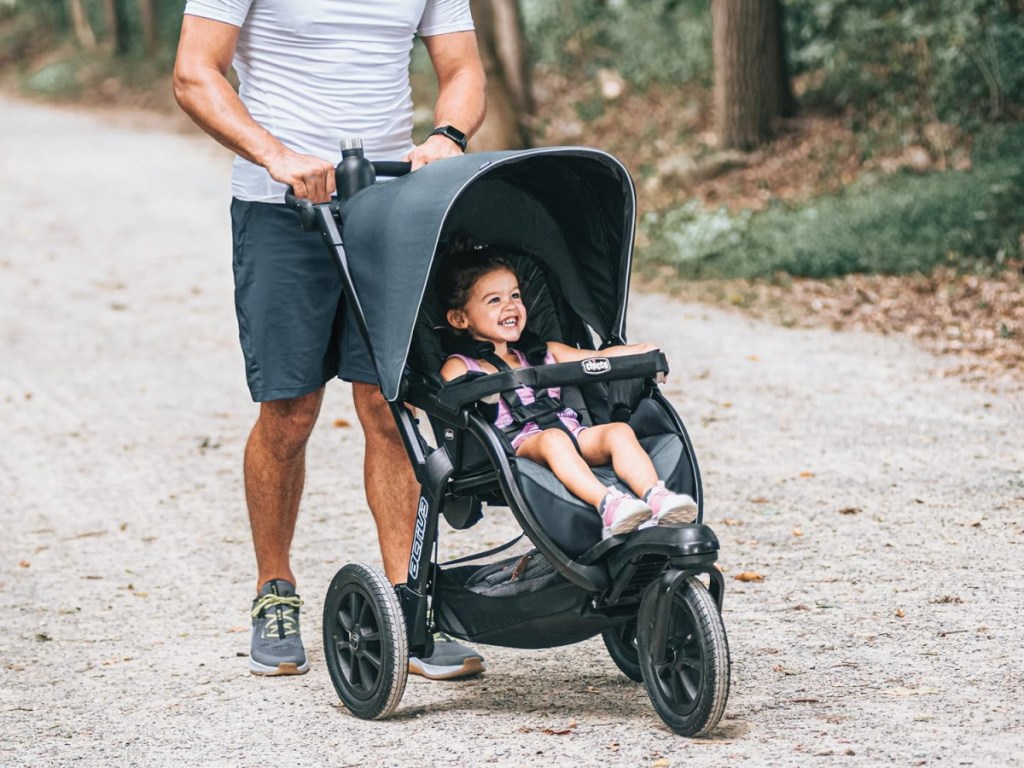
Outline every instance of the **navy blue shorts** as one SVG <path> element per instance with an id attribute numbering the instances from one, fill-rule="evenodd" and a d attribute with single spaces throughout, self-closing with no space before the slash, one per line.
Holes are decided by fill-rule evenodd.
<path id="1" fill-rule="evenodd" d="M 377 376 L 351 311 L 347 310 L 335 261 L 318 232 L 306 232 L 299 227 L 297 214 L 283 205 L 233 199 L 231 207 L 236 310 L 248 384 L 253 400 L 259 402 L 298 397 L 317 390 L 335 376 L 350 381 L 377 383 Z"/>

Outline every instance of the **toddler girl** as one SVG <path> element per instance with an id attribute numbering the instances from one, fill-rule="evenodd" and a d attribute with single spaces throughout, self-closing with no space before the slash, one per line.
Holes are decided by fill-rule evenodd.
<path id="1" fill-rule="evenodd" d="M 527 422 L 510 442 L 517 455 L 547 467 L 573 494 L 596 508 L 602 519 L 605 537 L 633 531 L 648 521 L 652 525 L 678 525 L 695 521 L 698 507 L 691 496 L 670 492 L 658 478 L 654 466 L 629 424 L 618 422 L 587 427 L 581 424 L 577 414 L 568 407 L 557 414 L 564 428 L 542 428 L 535 422 Z M 494 345 L 494 354 L 510 368 L 530 367 L 526 357 L 513 346 L 524 333 L 528 316 L 512 263 L 493 248 L 477 248 L 452 254 L 445 262 L 439 283 L 448 307 L 446 319 L 454 331 Z M 614 346 L 596 353 L 549 340 L 545 364 L 578 361 L 597 356 L 608 357 L 638 354 L 656 350 L 656 346 L 648 343 Z M 448 382 L 471 371 L 496 372 L 498 368 L 485 360 L 458 354 L 447 357 L 440 374 Z M 611 464 L 617 476 L 630 488 L 634 496 L 604 485 L 589 467 Z M 514 421 L 508 405 L 501 400 L 496 425 L 503 429 Z M 515 392 L 524 405 L 535 402 L 535 393 L 525 386 Z M 552 388 L 550 396 L 557 399 L 560 391 Z"/>

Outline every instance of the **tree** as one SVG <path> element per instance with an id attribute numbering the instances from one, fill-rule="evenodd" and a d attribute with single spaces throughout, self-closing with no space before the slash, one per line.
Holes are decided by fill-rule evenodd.
<path id="1" fill-rule="evenodd" d="M 473 0 L 472 9 L 478 42 L 487 79 L 487 117 L 473 140 L 473 149 L 478 150 L 514 149 L 531 146 L 527 118 L 534 112 L 522 19 L 518 0 Z"/>
<path id="2" fill-rule="evenodd" d="M 787 72 L 781 7 L 778 0 L 712 0 L 715 124 L 720 146 L 749 150 L 767 141 L 772 135 L 773 118 L 793 114 L 795 106 Z"/>

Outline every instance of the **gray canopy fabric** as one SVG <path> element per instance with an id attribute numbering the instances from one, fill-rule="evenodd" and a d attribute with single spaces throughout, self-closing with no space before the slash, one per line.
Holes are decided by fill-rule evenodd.
<path id="1" fill-rule="evenodd" d="M 377 184 L 358 193 L 342 207 L 344 249 L 359 307 L 367 324 L 370 345 L 384 396 L 391 402 L 398 398 L 419 308 L 431 278 L 437 252 L 455 232 L 469 231 L 477 242 L 512 244 L 543 262 L 558 275 L 567 304 L 603 339 L 624 338 L 625 313 L 635 222 L 635 188 L 624 166 L 609 154 L 589 148 L 568 147 L 472 154 L 433 163 L 405 177 Z"/>

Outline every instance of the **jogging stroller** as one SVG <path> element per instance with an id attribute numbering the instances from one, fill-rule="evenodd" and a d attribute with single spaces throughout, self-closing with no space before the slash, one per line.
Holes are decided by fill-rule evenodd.
<path id="1" fill-rule="evenodd" d="M 686 427 L 656 385 L 668 368 L 662 353 L 603 358 L 599 348 L 625 342 L 625 317 L 635 222 L 635 189 L 624 165 L 606 153 L 584 147 L 473 154 L 434 163 L 406 176 L 409 164 L 367 163 L 358 148 L 347 148 L 338 169 L 340 202 L 315 205 L 288 195 L 306 230 L 319 230 L 332 253 L 421 487 L 407 582 L 394 589 L 378 569 L 362 563 L 345 564 L 334 577 L 324 602 L 323 633 L 327 665 L 337 693 L 350 712 L 363 719 L 385 718 L 395 710 L 405 689 L 409 655 L 429 656 L 435 630 L 473 643 L 524 648 L 555 647 L 601 635 L 614 662 L 631 680 L 644 683 L 657 713 L 674 732 L 692 737 L 710 733 L 723 714 L 729 690 L 730 660 L 721 611 L 724 582 L 714 564 L 720 544 L 711 529 L 703 524 L 702 482 Z M 586 423 L 629 422 L 669 488 L 692 495 L 701 508 L 696 523 L 679 527 L 653 527 L 602 540 L 600 517 L 541 466 L 516 457 L 492 422 L 497 395 L 524 386 L 562 388 L 562 398 Z M 478 241 L 512 246 L 528 315 L 528 332 L 595 351 L 589 360 L 471 376 L 445 383 L 438 374 L 445 358 L 443 310 L 432 281 L 448 241 L 466 230 Z M 440 564 L 436 552 L 442 516 L 456 530 L 474 525 L 485 507 L 489 514 L 512 514 L 523 534 L 504 545 L 473 556 Z M 625 489 L 608 466 L 594 470 L 604 482 Z M 426 414 L 430 429 L 422 431 L 415 411 Z M 374 183 L 376 175 L 401 176 L 385 183 Z"/>

